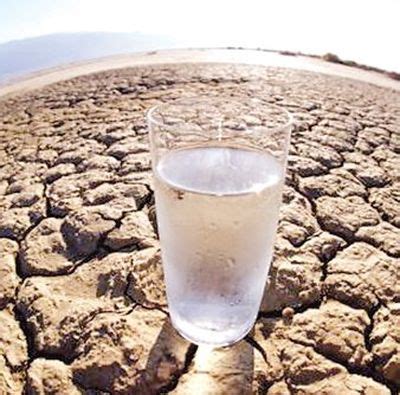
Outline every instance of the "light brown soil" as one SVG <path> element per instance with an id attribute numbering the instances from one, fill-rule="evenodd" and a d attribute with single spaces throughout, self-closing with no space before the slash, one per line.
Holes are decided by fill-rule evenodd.
<path id="1" fill-rule="evenodd" d="M 49 84 L 91 73 L 121 68 L 159 64 L 208 62 L 259 65 L 274 67 L 283 67 L 317 72 L 359 80 L 400 91 L 400 81 L 390 78 L 381 71 L 363 70 L 357 67 L 351 67 L 345 64 L 333 63 L 314 56 L 290 53 L 284 52 L 244 49 L 212 49 L 184 49 L 164 50 L 140 53 L 117 55 L 63 65 L 27 74 L 0 85 L 0 96 L 24 92 L 40 88 Z"/>
<path id="2" fill-rule="evenodd" d="M 344 78 L 287 69 L 231 65 L 179 64 L 115 70 L 79 77 L 0 101 L 0 393 L 11 394 L 146 394 L 165 393 L 184 394 L 395 394 L 400 387 L 400 92 Z M 154 104 L 191 94 L 211 93 L 263 97 L 293 112 L 296 120 L 290 149 L 289 166 L 271 275 L 256 326 L 250 336 L 233 347 L 214 351 L 195 347 L 179 337 L 169 325 L 159 252 L 144 112 Z"/>

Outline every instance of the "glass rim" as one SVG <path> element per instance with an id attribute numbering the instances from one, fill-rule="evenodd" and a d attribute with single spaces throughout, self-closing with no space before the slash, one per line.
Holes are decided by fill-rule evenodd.
<path id="1" fill-rule="evenodd" d="M 178 104 L 190 105 L 190 101 L 194 102 L 196 101 L 200 102 L 204 102 L 212 100 L 219 101 L 225 100 L 234 103 L 240 103 L 241 98 L 237 97 L 237 98 L 230 96 L 212 96 L 201 95 L 197 96 L 181 97 L 171 101 L 155 105 L 148 109 L 146 113 L 146 119 L 149 125 L 154 124 L 161 127 L 167 125 L 163 122 L 160 122 L 155 118 L 154 113 L 158 111 L 164 107 L 167 108 L 172 106 Z M 263 106 L 267 106 L 275 109 L 280 111 L 285 116 L 286 120 L 284 124 L 269 128 L 272 131 L 278 132 L 278 131 L 286 129 L 293 125 L 294 121 L 294 115 L 285 108 L 268 102 L 264 102 L 261 98 L 247 98 L 247 100 L 259 100 Z"/>

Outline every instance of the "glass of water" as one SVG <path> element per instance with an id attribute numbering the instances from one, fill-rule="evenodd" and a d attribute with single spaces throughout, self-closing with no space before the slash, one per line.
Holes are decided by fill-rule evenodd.
<path id="1" fill-rule="evenodd" d="M 183 337 L 199 345 L 225 346 L 240 340 L 251 330 L 257 316 L 269 270 L 277 226 L 292 120 L 290 114 L 285 110 L 262 100 L 213 97 L 200 97 L 182 99 L 154 107 L 147 114 L 150 135 L 157 219 L 170 316 L 173 324 Z"/>

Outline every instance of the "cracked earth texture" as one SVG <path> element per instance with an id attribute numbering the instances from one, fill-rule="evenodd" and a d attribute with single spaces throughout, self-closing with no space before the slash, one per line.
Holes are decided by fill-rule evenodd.
<path id="1" fill-rule="evenodd" d="M 400 93 L 349 79 L 292 70 L 234 65 L 201 65 L 155 66 L 116 70 L 80 77 L 0 101 L 0 394 L 248 394 L 398 394 L 400 387 Z M 230 348 L 211 351 L 188 343 L 176 334 L 169 323 L 160 258 L 150 168 L 150 161 L 144 112 L 155 104 L 185 95 L 231 94 L 238 96 L 257 96 L 290 110 L 295 116 L 282 209 L 270 279 L 255 328 L 247 338 Z"/>

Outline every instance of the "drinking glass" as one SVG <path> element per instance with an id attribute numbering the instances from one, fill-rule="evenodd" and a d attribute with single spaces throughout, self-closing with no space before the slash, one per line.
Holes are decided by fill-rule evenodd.
<path id="1" fill-rule="evenodd" d="M 290 114 L 286 110 L 262 100 L 227 97 L 200 97 L 196 98 L 184 98 L 154 107 L 147 114 L 150 136 L 157 219 L 169 310 L 172 323 L 181 335 L 197 345 L 225 346 L 240 340 L 251 330 L 257 316 L 269 270 L 277 226 L 292 120 Z"/>

